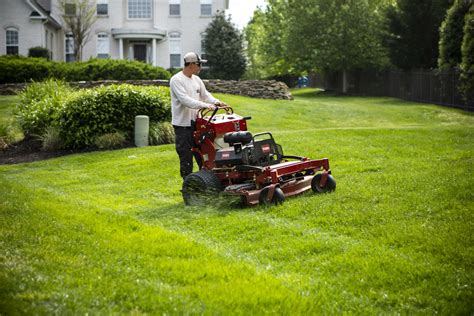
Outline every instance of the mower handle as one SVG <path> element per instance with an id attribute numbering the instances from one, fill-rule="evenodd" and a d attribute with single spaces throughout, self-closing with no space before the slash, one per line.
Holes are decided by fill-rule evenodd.
<path id="1" fill-rule="evenodd" d="M 207 108 L 203 108 L 199 110 L 198 115 L 198 117 L 202 117 L 201 118 L 207 115 L 212 111 L 212 112 L 211 116 L 209 120 L 210 122 L 217 112 L 217 111 L 222 109 L 226 111 L 226 114 L 233 114 L 233 108 L 229 106 L 216 106 L 214 110 L 211 110 Z"/>

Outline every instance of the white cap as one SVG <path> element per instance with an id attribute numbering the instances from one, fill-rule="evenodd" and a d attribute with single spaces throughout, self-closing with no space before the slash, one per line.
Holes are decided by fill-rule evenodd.
<path id="1" fill-rule="evenodd" d="M 208 61 L 206 60 L 201 59 L 198 54 L 193 52 L 188 52 L 190 53 L 185 54 L 184 58 L 184 62 L 187 63 L 205 63 Z"/>

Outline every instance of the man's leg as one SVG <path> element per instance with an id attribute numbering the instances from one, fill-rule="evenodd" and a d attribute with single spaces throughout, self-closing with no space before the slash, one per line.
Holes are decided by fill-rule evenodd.
<path id="1" fill-rule="evenodd" d="M 178 154 L 180 161 L 180 174 L 183 179 L 192 172 L 193 162 L 193 155 L 191 150 L 192 144 L 190 141 L 192 140 L 192 133 L 191 129 L 179 128 L 175 128 L 175 139 L 176 151 Z"/>

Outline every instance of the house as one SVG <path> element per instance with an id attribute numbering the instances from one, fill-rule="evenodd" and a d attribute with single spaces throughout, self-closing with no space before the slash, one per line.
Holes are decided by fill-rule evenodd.
<path id="1" fill-rule="evenodd" d="M 205 30 L 216 12 L 228 9 L 228 0 L 90 0 L 95 7 L 97 19 L 91 29 L 89 39 L 83 50 L 83 61 L 92 58 L 104 58 L 138 60 L 166 68 L 183 66 L 182 58 L 186 52 L 193 51 L 203 54 L 202 41 Z M 28 55 L 29 48 L 37 46 L 45 47 L 50 51 L 51 59 L 58 61 L 74 61 L 73 38 L 62 18 L 63 14 L 59 6 L 59 0 L 0 0 L 0 55 L 13 54 Z M 73 5 L 68 8 L 76 9 Z"/>

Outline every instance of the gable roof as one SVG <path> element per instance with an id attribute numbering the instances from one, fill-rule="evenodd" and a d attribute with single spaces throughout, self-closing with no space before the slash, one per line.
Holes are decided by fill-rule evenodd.
<path id="1" fill-rule="evenodd" d="M 49 0 L 25 0 L 26 3 L 31 7 L 33 11 L 30 15 L 30 18 L 35 19 L 40 19 L 45 20 L 54 27 L 58 29 L 62 28 L 60 23 L 55 20 L 50 14 L 50 11 L 47 11 L 45 8 L 51 9 L 51 1 Z"/>

